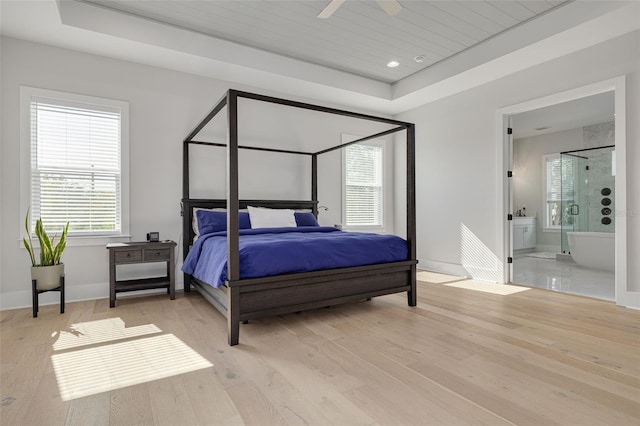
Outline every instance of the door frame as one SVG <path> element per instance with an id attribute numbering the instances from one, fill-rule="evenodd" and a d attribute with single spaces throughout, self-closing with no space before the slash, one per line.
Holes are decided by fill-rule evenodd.
<path id="1" fill-rule="evenodd" d="M 616 197 L 615 266 L 615 300 L 618 305 L 640 308 L 640 292 L 627 290 L 627 214 L 626 157 L 626 79 L 624 75 L 611 79 L 498 109 L 496 113 L 497 174 L 496 178 L 497 190 L 496 226 L 499 257 L 507 267 L 502 268 L 503 283 L 508 283 L 512 276 L 512 265 L 507 263 L 508 257 L 513 257 L 512 222 L 507 220 L 507 216 L 512 210 L 512 198 L 511 187 L 507 173 L 511 169 L 513 158 L 511 136 L 507 132 L 511 116 L 517 114 L 613 90 L 615 99 L 615 131 L 616 175 L 615 185 Z"/>

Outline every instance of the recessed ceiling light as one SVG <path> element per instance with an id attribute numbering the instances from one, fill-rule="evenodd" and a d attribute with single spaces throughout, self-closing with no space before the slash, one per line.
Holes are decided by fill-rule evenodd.
<path id="1" fill-rule="evenodd" d="M 398 67 L 400 64 L 399 62 L 394 60 L 387 63 L 387 67 L 392 68 Z"/>
<path id="2" fill-rule="evenodd" d="M 414 57 L 414 61 L 417 63 L 421 63 L 425 61 L 426 58 L 425 55 L 419 55 Z"/>

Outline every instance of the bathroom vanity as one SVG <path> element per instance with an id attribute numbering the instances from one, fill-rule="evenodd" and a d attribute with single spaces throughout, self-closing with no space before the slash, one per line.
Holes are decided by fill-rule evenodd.
<path id="1" fill-rule="evenodd" d="M 524 249 L 532 249 L 536 247 L 536 217 L 513 217 L 514 224 L 513 241 L 513 250 Z"/>

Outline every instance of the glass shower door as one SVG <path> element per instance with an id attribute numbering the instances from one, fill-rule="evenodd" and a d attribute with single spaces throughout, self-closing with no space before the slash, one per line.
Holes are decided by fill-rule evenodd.
<path id="1" fill-rule="evenodd" d="M 561 184 L 561 245 L 562 253 L 569 253 L 570 249 L 568 243 L 567 232 L 588 230 L 588 186 L 589 182 L 588 175 L 589 169 L 586 157 L 570 153 L 561 153 L 561 160 L 562 175 Z"/>

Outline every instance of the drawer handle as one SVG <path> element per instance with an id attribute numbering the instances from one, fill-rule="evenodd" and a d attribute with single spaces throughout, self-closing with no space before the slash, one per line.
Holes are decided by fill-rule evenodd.
<path id="1" fill-rule="evenodd" d="M 131 257 L 131 254 L 129 253 L 128 252 L 126 257 L 129 258 Z"/>
<path id="2" fill-rule="evenodd" d="M 160 256 L 160 252 L 156 252 L 155 254 L 156 256 Z"/>

